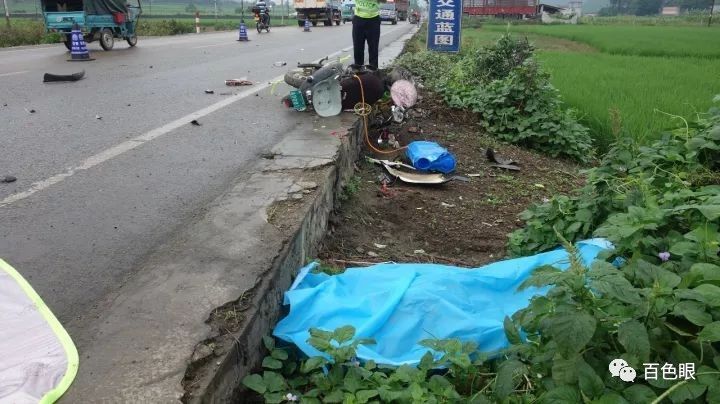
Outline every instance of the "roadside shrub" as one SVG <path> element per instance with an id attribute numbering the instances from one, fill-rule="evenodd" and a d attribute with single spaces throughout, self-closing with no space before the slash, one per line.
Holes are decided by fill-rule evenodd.
<path id="1" fill-rule="evenodd" d="M 474 72 L 483 82 L 488 82 L 495 80 L 502 79 L 509 76 L 513 70 L 523 65 L 527 59 L 532 58 L 535 49 L 526 38 L 523 40 L 515 40 L 509 35 L 502 35 L 494 45 L 481 48 L 477 51 L 476 60 L 476 66 Z"/>
<path id="2" fill-rule="evenodd" d="M 216 22 L 213 25 L 215 31 L 226 31 L 238 29 L 238 25 L 239 25 L 236 21 L 228 20 L 224 20 Z"/>
<path id="3" fill-rule="evenodd" d="M 527 226 L 511 234 L 509 248 L 516 255 L 527 255 L 555 247 L 558 239 L 576 240 L 596 236 L 606 237 L 616 247 L 587 269 L 577 260 L 571 260 L 571 269 L 564 273 L 548 268 L 536 271 L 525 286 L 552 286 L 547 296 L 534 298 L 529 307 L 513 315 L 514 324 L 528 334 L 528 344 L 513 347 L 516 357 L 528 359 L 533 369 L 554 383 L 540 398 L 547 400 L 568 397 L 588 399 L 601 398 L 615 402 L 662 402 L 666 397 L 671 402 L 718 402 L 720 395 L 720 285 L 720 109 L 714 108 L 694 123 L 667 134 L 649 147 L 638 146 L 626 138 L 620 138 L 599 166 L 588 171 L 586 185 L 573 196 L 561 196 L 527 210 L 522 216 Z M 676 379 L 644 377 L 646 364 L 672 365 L 691 364 L 694 374 Z M 635 384 L 625 383 L 607 377 L 607 364 L 620 357 L 638 372 Z"/>
<path id="4" fill-rule="evenodd" d="M 671 248 L 668 236 L 693 230 L 697 226 L 705 226 L 706 221 L 717 226 L 720 215 L 720 109 L 714 108 L 692 125 L 669 133 L 649 146 L 639 146 L 629 136 L 620 136 L 598 167 L 588 170 L 586 183 L 575 195 L 555 197 L 545 204 L 534 206 L 521 215 L 527 226 L 511 234 L 509 247 L 512 254 L 518 256 L 549 249 L 557 244 L 554 228 L 564 237 L 570 240 L 586 238 L 595 234 L 607 237 L 630 250 L 641 247 L 658 250 Z M 640 238 L 627 242 L 623 238 L 636 234 L 654 235 L 647 239 Z"/>
<path id="5" fill-rule="evenodd" d="M 442 83 L 449 79 L 447 76 L 447 66 L 456 64 L 459 58 L 453 55 L 449 55 L 421 50 L 406 53 L 399 58 L 398 63 L 406 68 L 421 78 L 424 84 L 434 89 L 438 88 Z"/>
<path id="6" fill-rule="evenodd" d="M 138 36 L 162 36 L 184 34 L 194 32 L 194 23 L 189 21 L 179 21 L 174 19 L 164 20 L 140 19 L 137 30 Z"/>
<path id="7" fill-rule="evenodd" d="M 542 70 L 533 57 L 533 46 L 526 40 L 515 40 L 506 34 L 493 45 L 457 56 L 448 56 L 435 53 L 425 52 L 404 55 L 398 62 L 419 76 L 429 88 L 440 93 L 451 107 L 473 111 L 479 114 L 481 125 L 486 132 L 506 141 L 542 151 L 552 156 L 564 156 L 579 160 L 586 160 L 591 154 L 591 140 L 588 129 L 578 123 L 574 110 L 562 110 L 560 95 L 549 82 L 549 75 Z"/>
<path id="8" fill-rule="evenodd" d="M 0 25 L 0 47 L 20 46 L 25 45 L 31 45 L 60 42 L 61 35 L 54 33 L 45 33 L 45 29 L 43 23 L 38 21 L 14 21 L 12 25 L 8 28 L 4 23 Z"/>

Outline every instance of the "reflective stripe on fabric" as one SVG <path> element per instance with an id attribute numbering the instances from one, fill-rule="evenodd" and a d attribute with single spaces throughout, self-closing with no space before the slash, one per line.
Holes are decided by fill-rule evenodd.
<path id="1" fill-rule="evenodd" d="M 66 391 L 77 374 L 79 362 L 77 350 L 69 335 L 42 300 L 24 278 L 8 264 L 0 258 L 0 355 L 2 362 L 0 369 L 0 403 L 30 403 L 50 404 L 56 402 Z"/>
<path id="2" fill-rule="evenodd" d="M 379 5 L 377 0 L 355 0 L 355 15 L 361 18 L 373 18 L 379 16 Z"/>

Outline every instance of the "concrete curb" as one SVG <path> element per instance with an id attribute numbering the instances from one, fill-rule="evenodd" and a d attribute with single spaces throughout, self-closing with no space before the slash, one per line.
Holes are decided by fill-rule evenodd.
<path id="1" fill-rule="evenodd" d="M 357 120 L 349 131 L 346 138 L 340 144 L 331 169 L 327 172 L 311 206 L 307 209 L 303 220 L 294 236 L 274 261 L 272 267 L 255 290 L 255 294 L 252 304 L 252 314 L 246 321 L 232 346 L 206 387 L 199 394 L 186 401 L 194 403 L 231 403 L 243 402 L 242 392 L 246 390 L 242 384 L 242 379 L 253 371 L 258 369 L 265 355 L 261 338 L 271 334 L 283 308 L 282 304 L 284 292 L 289 288 L 298 270 L 307 263 L 307 258 L 315 256 L 317 247 L 325 233 L 330 215 L 337 205 L 337 198 L 347 180 L 353 175 L 355 162 L 359 159 L 363 141 L 362 121 Z M 381 66 L 387 66 L 400 54 L 406 42 L 415 34 L 414 30 L 384 49 L 380 59 Z"/>
<path id="2" fill-rule="evenodd" d="M 359 157 L 362 141 L 360 125 L 355 124 L 339 148 L 332 167 L 326 172 L 316 193 L 314 203 L 307 209 L 301 224 L 295 234 L 273 263 L 272 267 L 255 290 L 250 316 L 238 334 L 236 342 L 225 356 L 215 374 L 203 391 L 189 402 L 214 403 L 237 402 L 242 400 L 241 393 L 244 389 L 242 385 L 242 379 L 258 367 L 265 355 L 261 338 L 271 334 L 282 310 L 283 294 L 290 286 L 294 277 L 302 266 L 306 264 L 307 257 L 315 257 L 317 246 L 324 236 L 330 215 L 337 204 L 337 198 L 347 180 L 354 174 L 354 163 Z"/>
<path id="3" fill-rule="evenodd" d="M 242 400 L 242 377 L 260 366 L 263 356 L 262 337 L 270 334 L 282 310 L 282 298 L 297 270 L 316 254 L 316 249 L 326 230 L 329 218 L 344 183 L 351 176 L 362 145 L 361 126 L 351 113 L 337 117 L 321 119 L 302 119 L 265 158 L 252 164 L 233 186 L 198 213 L 192 221 L 140 263 L 135 274 L 122 287 L 99 304 L 100 321 L 93 321 L 86 333 L 92 338 L 81 341 L 82 357 L 78 376 L 61 402 L 144 403 L 173 402 L 208 403 L 234 403 Z M 389 62 L 399 54 L 403 47 L 402 38 L 381 52 L 381 62 Z"/>

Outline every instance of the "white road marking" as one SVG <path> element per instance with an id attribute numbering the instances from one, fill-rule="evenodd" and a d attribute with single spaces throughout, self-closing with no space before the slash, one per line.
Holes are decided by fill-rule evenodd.
<path id="1" fill-rule="evenodd" d="M 5 73 L 0 73 L 0 77 L 4 77 L 16 75 L 28 73 L 29 71 L 30 70 L 26 70 L 24 71 L 20 71 Z"/>
<path id="2" fill-rule="evenodd" d="M 271 83 L 265 82 L 254 87 L 175 120 L 141 135 L 112 147 L 90 157 L 77 166 L 69 169 L 65 172 L 34 183 L 25 191 L 11 195 L 0 201 L 0 207 L 19 201 L 47 188 L 63 181 L 80 171 L 87 170 L 122 154 L 169 133 L 174 130 L 188 124 L 193 120 L 201 118 L 269 87 Z M 279 76 L 269 81 L 283 80 L 283 76 Z"/>
<path id="3" fill-rule="evenodd" d="M 232 42 L 226 42 L 224 43 L 216 44 L 193 47 L 190 49 L 198 49 L 214 47 L 221 46 L 225 46 L 233 44 Z"/>
<path id="4" fill-rule="evenodd" d="M 35 47 L 19 49 L 4 50 L 0 51 L 0 55 L 8 53 L 26 52 L 37 51 L 47 50 L 51 49 L 55 49 L 59 47 L 60 46 L 42 46 L 38 47 Z"/>
<path id="5" fill-rule="evenodd" d="M 223 108 L 269 87 L 275 82 L 284 81 L 284 76 L 278 76 L 264 83 L 230 97 L 182 117 L 146 133 L 107 149 L 88 158 L 79 165 L 69 169 L 65 172 L 31 184 L 30 188 L 22 192 L 16 193 L 0 200 L 0 208 L 26 198 L 63 181 L 80 171 L 87 170 L 169 133 L 176 129 L 188 124 L 192 120 L 204 117 Z M 329 55 L 330 60 L 342 54 L 342 50 Z M 398 28 L 380 35 L 384 36 L 395 32 Z"/>

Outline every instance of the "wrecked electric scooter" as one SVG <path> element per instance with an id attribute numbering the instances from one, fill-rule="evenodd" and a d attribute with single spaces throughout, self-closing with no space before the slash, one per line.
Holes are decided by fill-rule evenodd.
<path id="1" fill-rule="evenodd" d="M 285 106 L 301 111 L 306 110 L 308 106 L 312 106 L 316 113 L 322 117 L 334 116 L 345 110 L 351 110 L 359 103 L 363 101 L 369 104 L 377 102 L 382 96 L 384 92 L 384 86 L 381 78 L 369 70 L 363 70 L 357 71 L 352 69 L 344 70 L 342 63 L 336 62 L 325 65 L 326 58 L 317 63 L 298 64 L 298 69 L 288 72 L 284 78 L 285 83 L 297 89 L 292 91 L 281 100 Z"/>

